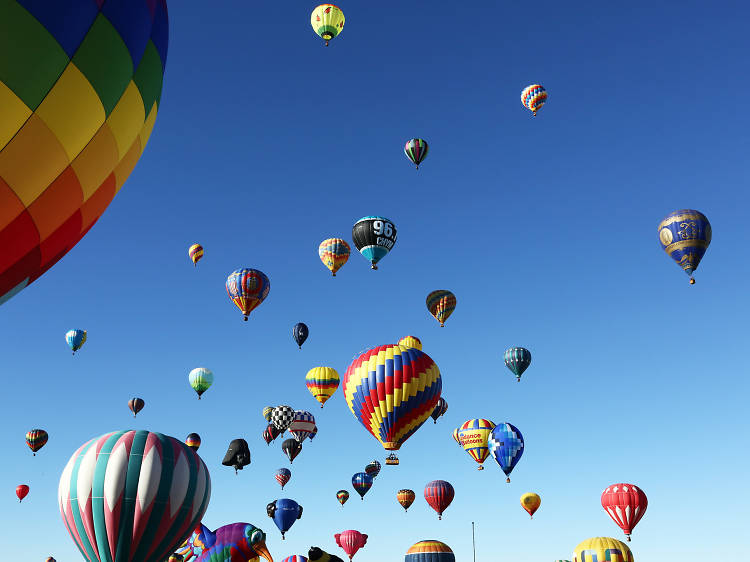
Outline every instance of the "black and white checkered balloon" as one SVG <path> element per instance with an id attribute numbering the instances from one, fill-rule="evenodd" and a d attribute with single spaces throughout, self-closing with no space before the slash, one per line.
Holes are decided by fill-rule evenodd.
<path id="1" fill-rule="evenodd" d="M 271 415 L 271 423 L 282 433 L 287 430 L 294 419 L 295 413 L 294 409 L 287 405 L 281 405 L 274 409 Z"/>

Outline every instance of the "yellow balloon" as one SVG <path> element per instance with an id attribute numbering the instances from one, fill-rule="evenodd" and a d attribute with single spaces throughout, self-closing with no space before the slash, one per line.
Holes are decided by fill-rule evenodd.
<path id="1" fill-rule="evenodd" d="M 618 562 L 635 562 L 633 554 L 625 543 L 610 537 L 594 537 L 586 540 L 580 543 L 576 548 L 573 554 L 573 562 L 592 562 L 597 561 Z"/>
<path id="2" fill-rule="evenodd" d="M 535 493 L 526 493 L 521 496 L 520 501 L 521 505 L 529 514 L 533 519 L 533 515 L 537 510 L 541 503 L 541 499 L 539 495 Z"/>
<path id="3" fill-rule="evenodd" d="M 408 348 L 413 348 L 422 351 L 422 344 L 420 339 L 414 336 L 409 335 L 402 338 L 398 341 L 398 345 L 404 346 Z"/>
<path id="4" fill-rule="evenodd" d="M 322 4 L 315 8 L 311 15 L 311 25 L 316 33 L 325 40 L 327 46 L 330 40 L 335 37 L 342 31 L 345 20 L 344 14 L 340 8 L 332 4 Z"/>
<path id="5" fill-rule="evenodd" d="M 338 387 L 340 382 L 339 376 L 336 370 L 330 367 L 314 367 L 306 374 L 306 386 L 315 399 L 319 401 L 322 409 L 325 402 L 334 394 Z"/>
<path id="6" fill-rule="evenodd" d="M 482 464 L 489 455 L 488 443 L 488 439 L 495 426 L 494 422 L 490 420 L 478 418 L 467 421 L 458 428 L 458 437 L 459 443 L 464 449 L 479 465 L 478 470 L 483 470 Z"/>

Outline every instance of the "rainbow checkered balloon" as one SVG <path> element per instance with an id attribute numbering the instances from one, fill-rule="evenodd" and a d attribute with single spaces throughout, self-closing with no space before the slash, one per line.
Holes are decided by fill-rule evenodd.
<path id="1" fill-rule="evenodd" d="M 152 131 L 159 106 L 168 42 L 167 0 L 5 0 L 0 3 L 0 67 L 0 248 L 0 303 L 5 302 L 43 274 L 76 245 L 100 217 L 136 165 Z"/>

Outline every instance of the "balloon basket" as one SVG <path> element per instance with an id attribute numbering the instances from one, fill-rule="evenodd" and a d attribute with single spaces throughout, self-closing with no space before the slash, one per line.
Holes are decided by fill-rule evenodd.
<path id="1" fill-rule="evenodd" d="M 689 283 L 692 285 L 696 284 L 695 283 L 695 279 L 691 278 L 690 279 Z"/>
<path id="2" fill-rule="evenodd" d="M 510 479 L 509 476 L 506 480 L 506 483 L 510 483 Z"/>
<path id="3" fill-rule="evenodd" d="M 484 468 L 481 464 L 477 469 L 478 470 L 484 470 Z"/>

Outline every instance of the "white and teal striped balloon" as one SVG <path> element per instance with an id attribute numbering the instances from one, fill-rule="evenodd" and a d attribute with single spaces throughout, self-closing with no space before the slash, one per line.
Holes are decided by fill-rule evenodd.
<path id="1" fill-rule="evenodd" d="M 211 485 L 209 473 L 202 459 L 181 441 L 159 433 L 131 430 L 112 432 L 91 440 L 82 446 L 73 454 L 62 473 L 59 485 L 59 505 L 64 524 L 85 559 L 91 562 L 163 562 L 190 535 L 205 513 L 210 499 Z"/>

